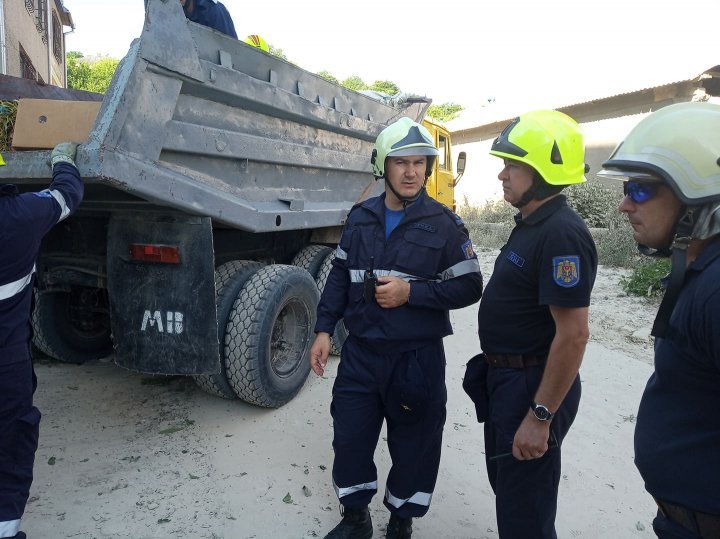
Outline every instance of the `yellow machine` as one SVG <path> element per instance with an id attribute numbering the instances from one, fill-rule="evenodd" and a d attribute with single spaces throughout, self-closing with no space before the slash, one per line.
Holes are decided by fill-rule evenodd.
<path id="1" fill-rule="evenodd" d="M 456 168 L 458 176 L 454 176 L 452 160 L 452 152 L 450 135 L 446 128 L 426 118 L 422 123 L 431 133 L 440 152 L 432 173 L 428 180 L 426 188 L 429 195 L 454 211 L 456 210 L 455 189 L 465 169 L 466 157 L 465 151 L 459 153 Z"/>

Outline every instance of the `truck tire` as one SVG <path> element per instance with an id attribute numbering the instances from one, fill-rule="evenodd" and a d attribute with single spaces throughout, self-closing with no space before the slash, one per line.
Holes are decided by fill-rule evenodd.
<path id="1" fill-rule="evenodd" d="M 305 247 L 298 252 L 292 260 L 291 264 L 305 269 L 314 278 L 316 278 L 325 259 L 333 250 L 329 247 L 322 245 L 313 244 Z"/>
<path id="2" fill-rule="evenodd" d="M 341 350 L 349 334 L 342 319 L 337 322 L 333 335 L 331 337 L 331 354 L 333 355 L 340 356 Z M 330 252 L 326 257 L 321 266 L 316 278 L 316 284 L 321 295 L 323 291 L 332 266 L 332 262 L 335 256 L 334 252 Z"/>
<path id="3" fill-rule="evenodd" d="M 237 395 L 228 381 L 225 366 L 226 341 L 230 314 L 234 303 L 241 289 L 252 275 L 263 266 L 260 262 L 238 260 L 228 262 L 215 269 L 216 308 L 217 312 L 219 353 L 221 361 L 221 372 L 217 374 L 203 375 L 197 375 L 193 377 L 197 385 L 209 394 L 227 399 L 236 399 Z"/>
<path id="4" fill-rule="evenodd" d="M 289 402 L 303 386 L 310 370 L 309 351 L 314 335 L 314 326 L 319 295 L 314 281 L 307 271 L 292 265 L 270 265 L 262 268 L 250 278 L 237 297 L 230 316 L 227 330 L 225 356 L 228 381 L 238 396 L 249 403 L 264 407 L 277 408 Z"/>
<path id="5" fill-rule="evenodd" d="M 112 353 L 111 331 L 107 297 L 105 290 L 82 287 L 72 287 L 70 291 L 41 291 L 36 293 L 32 322 L 34 335 L 33 343 L 38 350 L 50 357 L 68 363 L 81 364 L 87 361 L 106 357 Z"/>

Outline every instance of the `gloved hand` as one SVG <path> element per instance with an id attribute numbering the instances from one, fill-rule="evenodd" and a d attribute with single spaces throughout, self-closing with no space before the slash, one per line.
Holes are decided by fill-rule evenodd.
<path id="1" fill-rule="evenodd" d="M 75 166 L 75 160 L 78 143 L 70 142 L 64 142 L 56 145 L 51 154 L 51 166 L 53 166 L 57 163 L 61 162 L 65 162 Z"/>

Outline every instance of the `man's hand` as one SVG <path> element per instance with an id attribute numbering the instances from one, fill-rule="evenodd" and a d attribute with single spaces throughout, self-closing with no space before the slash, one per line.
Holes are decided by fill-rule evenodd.
<path id="1" fill-rule="evenodd" d="M 323 332 L 318 332 L 311 348 L 310 353 L 310 365 L 312 369 L 318 376 L 322 376 L 330 353 L 330 337 L 329 333 Z"/>
<path id="2" fill-rule="evenodd" d="M 403 305 L 409 301 L 410 291 L 411 284 L 397 277 L 391 276 L 378 277 L 378 285 L 375 289 L 375 299 L 379 306 L 383 308 L 394 308 Z"/>
<path id="3" fill-rule="evenodd" d="M 64 142 L 56 145 L 52 151 L 50 161 L 52 166 L 60 162 L 65 162 L 75 166 L 75 161 L 78 143 L 70 142 Z"/>
<path id="4" fill-rule="evenodd" d="M 540 458 L 547 452 L 548 447 L 550 421 L 539 421 L 530 409 L 519 427 L 514 437 L 512 451 L 514 457 L 519 460 L 530 460 Z"/>

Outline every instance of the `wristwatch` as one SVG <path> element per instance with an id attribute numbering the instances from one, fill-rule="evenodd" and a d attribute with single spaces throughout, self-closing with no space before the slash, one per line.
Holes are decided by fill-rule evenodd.
<path id="1" fill-rule="evenodd" d="M 548 421 L 548 422 L 552 420 L 555 414 L 548 409 L 545 405 L 539 404 L 532 402 L 531 407 L 533 411 L 535 417 L 540 421 Z"/>

